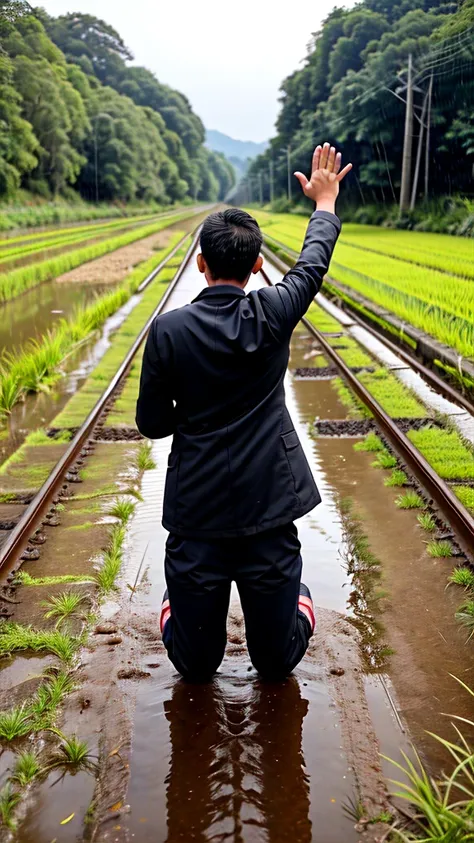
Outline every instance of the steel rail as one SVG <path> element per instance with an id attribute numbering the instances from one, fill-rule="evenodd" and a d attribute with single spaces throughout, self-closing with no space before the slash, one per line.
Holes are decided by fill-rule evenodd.
<path id="1" fill-rule="evenodd" d="M 305 317 L 301 321 L 318 342 L 324 352 L 332 361 L 344 378 L 372 413 L 375 419 L 400 456 L 427 492 L 436 502 L 442 511 L 445 518 L 456 534 L 467 555 L 472 558 L 474 547 L 474 519 L 462 504 L 445 481 L 437 474 L 428 462 L 342 359 L 320 331 Z M 273 285 L 263 268 L 261 273 L 267 284 Z"/>
<path id="2" fill-rule="evenodd" d="M 474 413 L 474 404 L 465 396 L 442 377 L 419 361 L 415 354 L 401 347 L 385 336 L 384 331 L 371 321 L 370 323 L 358 314 L 356 304 L 352 305 L 345 301 L 349 313 L 356 323 L 370 332 L 403 360 L 408 363 L 428 382 L 439 392 L 449 399 L 463 407 L 470 413 Z M 264 247 L 263 252 L 281 271 L 286 272 L 291 268 L 268 247 Z M 291 257 L 298 258 L 298 253 L 266 234 L 267 239 L 274 243 Z M 336 282 L 328 276 L 328 281 Z M 376 312 L 373 317 L 378 317 Z M 369 314 L 367 319 L 371 319 Z"/>
<path id="3" fill-rule="evenodd" d="M 195 250 L 200 234 L 199 226 L 175 276 L 154 311 L 145 324 L 124 358 L 119 368 L 107 387 L 71 441 L 66 450 L 23 514 L 20 520 L 11 532 L 6 542 L 0 550 L 0 574 L 11 565 L 23 551 L 36 527 L 55 496 L 69 467 L 77 458 L 116 389 L 128 373 L 132 363 L 142 344 L 155 317 L 161 312 L 175 289 Z M 171 259 L 176 250 L 175 248 L 166 259 Z M 148 276 L 148 283 L 153 279 Z"/>

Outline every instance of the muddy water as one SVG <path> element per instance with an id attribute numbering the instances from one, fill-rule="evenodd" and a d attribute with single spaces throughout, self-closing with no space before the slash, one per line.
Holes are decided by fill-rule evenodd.
<path id="1" fill-rule="evenodd" d="M 10 455 L 24 440 L 30 431 L 47 426 L 84 382 L 89 374 L 110 346 L 113 333 L 140 300 L 140 295 L 133 295 L 128 302 L 106 321 L 101 331 L 99 339 L 94 339 L 86 343 L 66 361 L 63 367 L 64 377 L 56 383 L 51 391 L 28 395 L 25 400 L 15 406 L 9 418 L 5 436 L 0 442 L 0 461 Z"/>
<path id="2" fill-rule="evenodd" d="M 129 801 L 132 810 L 126 826 L 139 842 L 226 839 L 237 841 L 319 841 L 323 843 L 350 843 L 358 838 L 341 806 L 356 793 L 354 779 L 342 747 L 338 712 L 330 694 L 326 678 L 316 664 L 305 660 L 286 684 L 275 686 L 261 684 L 246 657 L 227 655 L 215 681 L 209 686 L 185 686 L 166 661 L 151 671 L 151 678 L 139 686 L 134 732 Z M 346 613 L 350 584 L 341 553 L 343 538 L 338 506 L 338 490 L 331 473 L 331 461 L 309 433 L 308 420 L 332 412 L 331 418 L 345 418 L 345 411 L 329 383 L 297 381 L 288 376 L 286 385 L 288 406 L 303 446 L 318 481 L 324 503 L 297 523 L 303 548 L 304 576 L 318 605 Z M 144 585 L 134 611 L 158 610 L 163 592 L 163 551 L 166 534 L 159 523 L 169 440 L 153 443 L 157 469 L 146 474 L 142 490 L 145 502 L 138 506 L 132 529 L 130 562 L 125 576 L 127 582 L 141 581 Z M 188 274 L 169 307 L 176 307 L 188 300 L 199 290 L 199 281 Z M 351 463 L 357 459 L 349 439 L 336 443 L 337 458 L 350 474 Z M 292 366 L 312 348 L 303 330 L 296 334 L 292 350 Z"/>
<path id="3" fill-rule="evenodd" d="M 13 300 L 0 304 L 0 349 L 10 351 L 17 349 L 29 339 L 40 337 L 60 319 L 71 317 L 76 309 L 92 301 L 95 296 L 103 292 L 112 290 L 114 285 L 91 284 L 90 282 L 69 284 L 65 282 L 59 283 L 52 281 L 32 288 Z M 201 216 L 177 222 L 163 230 L 167 232 L 177 230 L 185 232 L 194 230 Z"/>
<path id="4" fill-rule="evenodd" d="M 11 352 L 17 350 L 29 339 L 41 337 L 47 330 L 54 327 L 55 323 L 64 318 L 70 317 L 75 310 L 91 302 L 95 296 L 111 287 L 107 285 L 60 285 L 54 282 L 50 282 L 39 286 L 10 301 L 3 304 L 0 309 L 1 320 L 0 329 L 0 349 Z"/>

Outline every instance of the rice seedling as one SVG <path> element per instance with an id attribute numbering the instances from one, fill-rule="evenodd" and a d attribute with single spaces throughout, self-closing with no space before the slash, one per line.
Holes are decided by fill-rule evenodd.
<path id="1" fill-rule="evenodd" d="M 10 415 L 13 408 L 23 395 L 24 389 L 21 384 L 16 373 L 5 371 L 5 364 L 3 361 L 0 370 L 0 417 Z"/>
<path id="2" fill-rule="evenodd" d="M 461 567 L 455 568 L 449 577 L 448 584 L 455 584 L 461 586 L 467 591 L 472 590 L 474 591 L 474 572 L 469 568 L 462 566 Z"/>
<path id="3" fill-rule="evenodd" d="M 30 709 L 25 703 L 4 711 L 0 712 L 0 739 L 8 741 L 23 737 L 31 732 L 33 728 L 33 722 Z"/>
<path id="4" fill-rule="evenodd" d="M 135 504 L 131 501 L 124 497 L 121 497 L 116 499 L 111 507 L 107 510 L 107 514 L 120 520 L 124 524 L 131 518 L 135 510 Z"/>
<path id="5" fill-rule="evenodd" d="M 57 630 L 52 631 L 36 630 L 32 627 L 10 622 L 3 622 L 0 626 L 0 655 L 6 655 L 23 650 L 35 652 L 50 652 L 66 663 L 73 659 L 78 645 L 78 640 Z"/>
<path id="6" fill-rule="evenodd" d="M 58 371 L 63 361 L 84 339 L 103 325 L 106 320 L 128 301 L 141 282 L 172 249 L 182 236 L 182 232 L 175 232 L 169 241 L 167 247 L 136 267 L 127 279 L 117 288 L 98 297 L 88 306 L 77 310 L 69 320 L 62 319 L 55 328 L 49 331 L 39 340 L 30 340 L 16 355 L 4 355 L 3 362 L 0 366 L 0 417 L 8 415 L 13 407 L 27 391 L 36 392 L 48 389 L 58 376 Z M 147 289 L 139 305 L 145 300 L 150 312 L 156 307 L 157 296 L 156 289 Z M 137 332 L 130 334 L 125 348 L 119 350 L 117 366 L 111 371 L 108 380 L 113 376 L 123 354 L 130 346 Z M 99 388 L 95 389 L 93 405 L 104 389 Z M 135 319 L 137 328 L 144 324 Z M 85 410 L 81 405 L 81 421 Z M 154 293 L 154 303 L 152 307 L 152 293 Z M 75 426 L 76 419 L 69 426 Z M 114 341 L 114 354 L 117 347 Z M 59 427 L 68 427 L 65 423 Z"/>
<path id="7" fill-rule="evenodd" d="M 397 460 L 395 456 L 385 450 L 379 452 L 375 460 L 370 464 L 374 467 L 379 468 L 386 470 L 391 468 L 395 468 L 397 464 Z"/>
<path id="8" fill-rule="evenodd" d="M 73 583 L 83 584 L 84 583 L 91 583 L 95 582 L 94 577 L 85 575 L 57 575 L 42 577 L 33 577 L 25 571 L 19 571 L 15 578 L 15 582 L 26 586 L 38 586 L 57 585 Z"/>
<path id="9" fill-rule="evenodd" d="M 453 553 L 453 549 L 449 541 L 444 540 L 436 541 L 434 540 L 427 543 L 426 547 L 427 553 L 431 556 L 435 558 L 447 558 L 451 557 Z"/>
<path id="10" fill-rule="evenodd" d="M 366 437 L 362 441 L 357 443 L 353 446 L 355 451 L 377 452 L 384 451 L 385 447 L 383 443 L 377 435 L 373 432 L 369 432 Z"/>
<path id="11" fill-rule="evenodd" d="M 47 681 L 40 685 L 32 699 L 29 705 L 29 710 L 35 722 L 35 728 L 45 728 L 51 725 L 51 718 L 55 711 L 62 701 L 65 696 L 73 691 L 76 686 L 73 678 L 70 673 L 60 672 L 55 675 L 48 676 Z"/>
<path id="12" fill-rule="evenodd" d="M 6 301 L 15 297 L 21 293 L 87 262 L 156 233 L 169 226 L 170 220 L 166 218 L 110 238 L 89 245 L 37 263 L 33 263 L 0 275 L 0 300 Z M 173 218 L 173 222 L 192 216 L 193 211 L 188 211 L 177 215 Z"/>
<path id="13" fill-rule="evenodd" d="M 96 576 L 97 583 L 103 592 L 107 593 L 113 589 L 123 561 L 123 544 L 126 534 L 126 530 L 123 524 L 115 524 L 110 533 L 110 544 L 104 555 L 101 567 Z"/>
<path id="14" fill-rule="evenodd" d="M 14 791 L 11 784 L 7 783 L 0 791 L 0 815 L 3 825 L 12 830 L 14 830 L 16 826 L 13 817 L 14 809 L 21 800 L 21 796 L 18 792 Z"/>
<path id="15" fill-rule="evenodd" d="M 452 485 L 452 490 L 464 506 L 474 514 L 474 488 L 469 486 Z"/>
<path id="16" fill-rule="evenodd" d="M 422 528 L 428 532 L 433 532 L 436 528 L 436 523 L 433 517 L 430 513 L 425 512 L 421 513 L 417 516 L 417 521 Z"/>
<path id="17" fill-rule="evenodd" d="M 56 618 L 56 628 L 59 628 L 62 623 L 68 618 L 78 615 L 81 605 L 85 600 L 85 596 L 76 592 L 66 591 L 58 595 L 52 596 L 47 601 L 42 601 L 41 606 L 47 609 L 44 616 L 47 619 Z"/>
<path id="18" fill-rule="evenodd" d="M 390 487 L 402 487 L 408 484 L 408 478 L 404 471 L 396 469 L 392 472 L 390 476 L 384 480 L 384 485 Z"/>
<path id="19" fill-rule="evenodd" d="M 140 445 L 137 456 L 137 466 L 140 471 L 145 471 L 155 469 L 156 465 L 151 455 L 152 453 L 152 447 L 151 443 L 147 442 L 142 442 Z"/>
<path id="20" fill-rule="evenodd" d="M 46 771 L 62 767 L 67 769 L 71 772 L 77 772 L 80 770 L 85 770 L 89 772 L 95 773 L 97 769 L 97 763 L 94 757 L 90 752 L 87 742 L 79 740 L 75 735 L 68 737 L 57 730 L 52 730 L 61 738 L 61 742 L 49 763 L 45 768 Z"/>
<path id="21" fill-rule="evenodd" d="M 448 752 L 451 769 L 454 761 L 454 771 L 449 775 L 443 775 L 442 780 L 436 780 L 428 774 L 417 752 L 413 749 L 415 761 L 411 761 L 403 752 L 404 765 L 389 758 L 383 757 L 401 771 L 408 781 L 392 781 L 398 788 L 394 795 L 409 802 L 413 810 L 409 813 L 410 819 L 407 828 L 400 829 L 400 823 L 394 823 L 392 830 L 398 839 L 405 841 L 445 841 L 445 843 L 461 843 L 468 840 L 472 835 L 472 807 L 474 803 L 474 751 L 466 737 L 458 726 L 453 722 L 456 737 L 455 742 L 428 731 L 428 734 Z M 472 730 L 474 724 L 472 720 L 454 715 L 449 715 L 451 719 L 467 725 Z M 452 677 L 473 697 L 473 691 L 459 679 Z"/>
<path id="22" fill-rule="evenodd" d="M 401 509 L 416 509 L 424 507 L 424 501 L 415 491 L 409 491 L 404 494 L 397 497 L 395 501 L 397 507 Z"/>
<path id="23" fill-rule="evenodd" d="M 420 430 L 413 430 L 408 433 L 408 437 L 442 478 L 450 480 L 461 479 L 465 480 L 474 479 L 474 454 L 470 447 L 463 442 L 457 431 L 434 427 L 425 427 Z"/>
<path id="24" fill-rule="evenodd" d="M 16 761 L 11 775 L 9 780 L 24 788 L 37 777 L 41 770 L 37 754 L 30 750 L 25 750 L 17 755 Z"/>
<path id="25" fill-rule="evenodd" d="M 337 393 L 339 399 L 344 406 L 348 408 L 347 418 L 371 418 L 371 412 L 356 395 L 342 378 L 336 377 L 331 380 L 331 385 Z"/>
<path id="26" fill-rule="evenodd" d="M 95 204 L 88 204 L 75 201 L 71 204 L 52 202 L 36 206 L 17 207 L 13 208 L 7 207 L 0 211 L 0 231 L 7 231 L 11 229 L 23 228 L 27 229 L 31 227 L 96 220 L 108 220 L 119 217 L 123 218 L 144 215 L 144 206 L 135 206 L 131 204 L 120 206 L 105 203 Z M 52 232 L 42 232 L 29 234 L 25 233 L 4 241 L 9 244 L 24 239 L 43 238 Z M 171 209 L 154 204 L 146 206 L 149 213 L 158 213 L 165 210 L 170 213 Z M 69 230 L 61 227 L 57 232 L 64 232 Z M 77 231 L 74 227 L 68 231 Z"/>
<path id="27" fill-rule="evenodd" d="M 473 276 L 472 261 L 472 244 L 459 242 L 460 238 L 436 239 L 443 236 L 401 231 L 389 232 L 372 227 L 346 225 L 337 245 L 331 267 L 331 278 L 342 285 L 342 290 L 354 290 L 457 350 L 465 356 L 471 357 L 474 346 L 474 292 L 471 282 Z M 276 239 L 275 248 L 282 244 L 296 252 L 300 250 L 307 222 L 304 218 L 291 220 L 285 215 L 262 218 L 257 214 L 262 219 L 263 231 Z"/>
<path id="28" fill-rule="evenodd" d="M 455 615 L 456 620 L 470 631 L 469 641 L 474 634 L 474 600 L 470 599 L 461 605 Z"/>

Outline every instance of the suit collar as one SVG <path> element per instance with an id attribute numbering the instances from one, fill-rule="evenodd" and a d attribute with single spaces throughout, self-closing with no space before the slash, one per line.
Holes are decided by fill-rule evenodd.
<path id="1" fill-rule="evenodd" d="M 213 287 L 208 286 L 203 289 L 193 301 L 194 302 L 204 299 L 212 299 L 220 297 L 229 299 L 241 297 L 245 297 L 246 295 L 245 290 L 234 285 L 220 284 L 212 286 Z"/>

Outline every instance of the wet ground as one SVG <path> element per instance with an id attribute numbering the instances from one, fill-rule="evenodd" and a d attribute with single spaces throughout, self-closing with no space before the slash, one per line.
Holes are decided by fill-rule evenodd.
<path id="1" fill-rule="evenodd" d="M 93 699 L 85 712 L 66 713 L 69 729 L 76 728 L 91 738 L 99 733 L 109 750 L 104 774 L 95 790 L 99 820 L 94 840 L 151 843 L 210 840 L 337 843 L 376 839 L 376 828 L 361 836 L 344 808 L 350 800 L 363 802 L 374 817 L 384 804 L 379 749 L 395 758 L 407 747 L 406 727 L 436 774 L 444 767 L 445 759 L 423 733 L 424 728 L 446 733 L 450 727 L 441 712 L 467 713 L 469 701 L 448 674 L 455 673 L 470 685 L 474 658 L 453 618 L 457 597 L 444 589 L 453 560 L 434 560 L 426 554 L 415 514 L 395 508 L 396 490 L 384 487 L 384 473 L 371 467 L 372 455 L 353 451 L 354 438 L 314 437 L 310 431 L 313 418 L 345 419 L 346 413 L 329 381 L 294 380 L 290 370 L 311 364 L 314 342 L 302 328 L 295 333 L 286 385 L 287 404 L 322 495 L 323 503 L 298 523 L 304 562 L 304 579 L 311 589 L 317 609 L 317 631 L 307 656 L 289 681 L 279 686 L 260 683 L 248 660 L 238 602 L 233 603 L 229 625 L 229 646 L 220 672 L 212 684 L 205 686 L 184 685 L 167 660 L 158 635 L 158 612 L 164 587 L 163 552 L 166 535 L 159 522 L 170 439 L 154 443 L 153 453 L 157 467 L 143 476 L 141 502 L 132 521 L 121 597 L 102 609 L 118 626 L 123 643 L 101 661 L 93 654 L 84 653 L 86 680 L 83 695 Z M 72 776 L 51 790 L 49 781 L 41 785 L 41 796 L 22 827 L 21 843 L 72 843 L 81 838 L 81 827 L 93 789 L 93 779 Z M 351 498 L 382 571 L 379 600 L 360 592 L 360 580 L 347 570 L 347 542 L 340 500 Z M 380 645 L 396 650 L 385 663 L 383 676 L 366 670 L 367 642 L 360 621 L 363 611 L 376 628 Z M 189 301 L 202 286 L 193 264 L 168 302 L 169 309 Z M 52 573 L 61 555 L 51 542 L 40 565 Z M 101 462 L 110 456 L 125 445 L 99 445 Z M 23 679 L 35 673 L 36 665 L 22 662 L 18 669 Z M 118 761 L 114 748 L 123 746 L 124 762 Z M 74 811 L 74 820 L 60 827 L 60 821 Z M 88 549 L 77 547 L 85 563 Z M 72 556 L 66 570 L 75 570 Z M 9 684 L 16 673 L 10 665 Z"/>
<path id="2" fill-rule="evenodd" d="M 80 267 L 84 280 L 71 282 L 55 280 L 32 288 L 14 299 L 0 305 L 0 349 L 13 352 L 31 338 L 38 338 L 62 318 L 69 318 L 75 310 L 92 301 L 95 296 L 111 288 L 111 282 L 99 271 L 94 268 L 105 258 L 99 258 Z M 167 233 L 178 230 L 184 233 L 192 231 L 201 219 L 202 214 L 173 224 L 145 240 L 150 241 L 151 247 L 141 240 L 104 257 L 111 261 L 112 255 L 119 256 L 127 248 L 127 258 L 120 271 L 117 270 L 112 286 L 128 274 L 136 263 L 149 257 L 155 248 L 160 248 L 166 244 Z"/>

